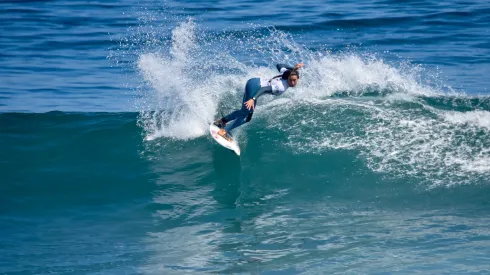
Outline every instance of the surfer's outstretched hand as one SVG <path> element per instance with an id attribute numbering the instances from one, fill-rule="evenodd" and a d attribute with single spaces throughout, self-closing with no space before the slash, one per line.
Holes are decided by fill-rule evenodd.
<path id="1" fill-rule="evenodd" d="M 254 99 L 250 99 L 244 103 L 248 110 L 250 110 L 254 109 Z"/>

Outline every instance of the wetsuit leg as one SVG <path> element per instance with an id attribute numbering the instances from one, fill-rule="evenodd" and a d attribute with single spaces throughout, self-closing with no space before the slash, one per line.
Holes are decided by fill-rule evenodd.
<path id="1" fill-rule="evenodd" d="M 233 129 L 242 125 L 250 120 L 254 110 L 252 109 L 249 111 L 245 105 L 245 102 L 252 98 L 255 93 L 260 89 L 260 78 L 253 78 L 248 80 L 246 85 L 245 90 L 244 96 L 242 102 L 242 108 L 239 110 L 237 110 L 223 118 L 225 123 L 229 121 L 234 120 L 233 122 L 227 124 L 227 125 L 224 129 L 229 133 Z"/>

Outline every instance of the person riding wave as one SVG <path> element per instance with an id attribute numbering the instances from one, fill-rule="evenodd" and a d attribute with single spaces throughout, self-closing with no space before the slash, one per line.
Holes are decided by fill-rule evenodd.
<path id="1" fill-rule="evenodd" d="M 220 128 L 218 134 L 231 142 L 231 138 L 229 134 L 234 129 L 250 121 L 252 117 L 258 98 L 264 94 L 271 94 L 277 96 L 281 95 L 290 87 L 295 87 L 299 80 L 299 69 L 305 65 L 303 63 L 299 63 L 294 67 L 283 64 L 277 64 L 276 66 L 281 75 L 276 76 L 271 79 L 257 78 L 252 78 L 247 81 L 243 98 L 243 107 L 217 120 L 214 125 Z"/>

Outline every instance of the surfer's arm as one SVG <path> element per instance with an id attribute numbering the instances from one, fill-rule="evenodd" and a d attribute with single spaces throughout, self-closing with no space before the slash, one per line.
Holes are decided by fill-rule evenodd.
<path id="1" fill-rule="evenodd" d="M 280 73 L 284 73 L 287 70 L 297 70 L 305 65 L 302 63 L 298 63 L 293 67 L 286 64 L 277 64 L 276 67 Z"/>
<path id="2" fill-rule="evenodd" d="M 272 93 L 272 87 L 270 86 L 265 86 L 267 87 L 262 87 L 254 96 L 252 99 L 255 100 L 257 100 L 258 97 L 265 93 Z"/>

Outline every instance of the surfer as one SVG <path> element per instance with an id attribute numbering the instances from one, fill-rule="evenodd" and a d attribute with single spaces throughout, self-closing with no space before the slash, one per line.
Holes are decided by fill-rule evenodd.
<path id="1" fill-rule="evenodd" d="M 304 66 L 304 63 L 299 63 L 294 67 L 283 64 L 277 64 L 276 67 L 281 74 L 276 76 L 271 79 L 257 78 L 252 78 L 247 81 L 243 98 L 243 103 L 242 108 L 231 113 L 217 120 L 214 124 L 215 125 L 220 128 L 218 134 L 230 142 L 232 140 L 229 134 L 234 128 L 241 126 L 241 125 L 250 121 L 254 111 L 258 97 L 264 94 L 281 95 L 290 87 L 295 87 L 299 80 L 299 74 L 298 69 Z"/>

